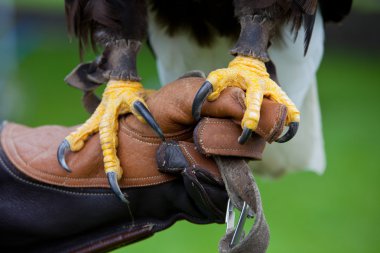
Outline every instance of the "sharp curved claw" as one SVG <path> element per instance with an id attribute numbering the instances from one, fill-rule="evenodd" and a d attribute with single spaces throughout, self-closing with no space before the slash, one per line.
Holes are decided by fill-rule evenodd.
<path id="1" fill-rule="evenodd" d="M 66 153 L 70 150 L 70 146 L 69 142 L 65 139 L 59 146 L 57 152 L 57 158 L 59 163 L 62 168 L 68 172 L 72 172 L 70 168 L 68 166 L 66 162 L 65 157 Z"/>
<path id="2" fill-rule="evenodd" d="M 122 192 L 118 184 L 117 175 L 115 172 L 108 172 L 107 175 L 108 181 L 110 185 L 112 190 L 117 197 L 123 202 L 127 204 L 129 204 L 129 202 L 126 198 L 124 194 Z"/>
<path id="3" fill-rule="evenodd" d="M 292 139 L 296 134 L 298 130 L 299 124 L 299 122 L 292 122 L 289 124 L 289 128 L 288 130 L 283 136 L 276 140 L 277 143 L 284 143 Z"/>
<path id="4" fill-rule="evenodd" d="M 248 128 L 244 127 L 243 131 L 241 135 L 238 139 L 239 144 L 245 144 L 251 136 L 252 134 L 252 130 Z"/>
<path id="5" fill-rule="evenodd" d="M 207 81 L 203 83 L 203 84 L 200 88 L 195 96 L 192 107 L 192 112 L 193 118 L 197 121 L 199 121 L 201 118 L 201 110 L 203 105 L 205 101 L 208 96 L 213 90 L 212 84 L 208 81 Z"/>
<path id="6" fill-rule="evenodd" d="M 143 103 L 139 101 L 135 101 L 133 105 L 136 110 L 144 119 L 152 128 L 161 139 L 163 141 L 165 141 L 165 138 L 163 132 L 156 121 L 152 115 Z"/>

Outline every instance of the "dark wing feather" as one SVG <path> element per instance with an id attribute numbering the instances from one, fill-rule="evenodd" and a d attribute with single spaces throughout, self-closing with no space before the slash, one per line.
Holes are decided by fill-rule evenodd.
<path id="1" fill-rule="evenodd" d="M 295 3 L 300 7 L 304 14 L 313 15 L 316 13 L 318 1 L 316 0 L 294 0 Z"/>
<path id="2" fill-rule="evenodd" d="M 79 38 L 79 43 L 81 54 L 82 56 L 84 47 L 91 43 L 94 50 L 98 43 L 105 45 L 111 40 L 124 39 L 130 39 L 141 40 L 145 37 L 147 24 L 145 19 L 146 15 L 145 1 L 141 0 L 65 0 L 66 20 L 67 18 L 68 29 L 69 33 Z"/>
<path id="3" fill-rule="evenodd" d="M 304 44 L 304 56 L 307 53 L 310 42 L 312 36 L 315 19 L 315 13 L 314 15 L 310 15 L 306 14 L 303 16 L 305 33 Z"/>
<path id="4" fill-rule="evenodd" d="M 330 21 L 339 22 L 350 12 L 352 4 L 352 0 L 336 0 L 332 1 L 326 0 L 293 0 L 295 4 L 299 7 L 302 12 L 302 19 L 304 24 L 305 32 L 305 55 L 306 53 L 312 36 L 313 28 L 315 20 L 315 14 L 319 3 L 322 14 L 325 22 Z M 300 28 L 299 16 L 296 15 L 295 24 L 296 28 Z"/>
<path id="5" fill-rule="evenodd" d="M 315 17 L 318 5 L 318 0 L 293 0 L 291 19 L 293 20 L 293 28 L 296 32 L 296 34 L 301 27 L 303 22 L 305 31 L 304 46 L 304 53 L 306 56 L 312 35 L 315 19 Z"/>
<path id="6" fill-rule="evenodd" d="M 271 6 L 277 2 L 279 1 L 277 0 L 255 0 L 254 2 L 253 0 L 251 4 L 250 2 L 250 7 L 256 9 L 260 9 L 267 8 Z"/>
<path id="7" fill-rule="evenodd" d="M 352 0 L 332 0 L 334 1 L 328 0 L 319 0 L 319 2 L 323 17 L 325 22 L 331 21 L 335 22 L 339 22 L 340 21 L 346 16 L 347 16 L 351 9 L 352 4 Z"/>
<path id="8" fill-rule="evenodd" d="M 94 27 L 94 23 L 92 19 L 92 15 L 89 11 L 89 6 L 91 6 L 91 0 L 65 0 L 65 7 L 66 17 L 68 29 L 69 34 L 79 38 L 79 44 L 81 57 L 82 59 L 83 51 L 84 47 L 88 44 L 90 37 L 91 39 L 91 44 L 95 50 L 95 43 L 93 33 Z"/>

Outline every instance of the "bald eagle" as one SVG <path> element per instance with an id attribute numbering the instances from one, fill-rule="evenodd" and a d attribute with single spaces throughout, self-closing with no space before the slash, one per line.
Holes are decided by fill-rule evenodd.
<path id="1" fill-rule="evenodd" d="M 324 31 L 324 22 L 342 20 L 350 11 L 352 0 L 328 1 L 324 0 L 119 0 L 64 0 L 69 33 L 78 38 L 81 56 L 88 46 L 103 48 L 102 54 L 92 62 L 79 64 L 66 79 L 69 84 L 84 91 L 83 101 L 87 109 L 95 113 L 82 127 L 68 136 L 61 145 L 58 152 L 59 161 L 65 169 L 69 170 L 63 156 L 68 150 L 75 151 L 81 149 L 90 134 L 99 131 L 104 157 L 105 167 L 112 189 L 122 200 L 126 202 L 117 184 L 122 172 L 116 153 L 116 134 L 115 117 L 121 114 L 130 112 L 145 120 L 164 140 L 164 134 L 149 113 L 149 109 L 145 107 L 142 84 L 136 68 L 136 58 L 143 42 L 147 41 L 155 55 L 161 84 L 166 84 L 189 70 L 199 69 L 208 74 L 202 98 L 198 98 L 194 116 L 205 98 L 217 100 L 218 93 L 230 85 L 238 86 L 247 92 L 246 106 L 247 110 L 242 122 L 243 133 L 239 141 L 243 143 L 255 129 L 259 118 L 258 113 L 263 95 L 287 105 L 289 111 L 287 121 L 289 131 L 280 142 L 285 142 L 295 135 L 302 114 L 302 121 L 298 134 L 292 141 L 282 145 L 276 144 L 270 146 L 264 154 L 263 161 L 255 166 L 264 172 L 277 175 L 287 170 L 309 169 L 322 174 L 325 164 L 320 112 L 316 84 L 316 73 L 323 53 Z M 101 102 L 93 93 L 94 89 L 102 84 L 108 84 Z"/>

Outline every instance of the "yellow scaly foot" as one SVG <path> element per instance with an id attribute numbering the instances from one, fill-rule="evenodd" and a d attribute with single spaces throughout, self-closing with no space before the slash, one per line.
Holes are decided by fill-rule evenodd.
<path id="1" fill-rule="evenodd" d="M 82 149 L 89 136 L 99 131 L 105 171 L 112 189 L 119 198 L 124 202 L 128 202 L 119 187 L 117 182 L 121 177 L 123 172 L 120 166 L 120 162 L 117 156 L 117 150 L 118 141 L 117 137 L 118 125 L 118 116 L 122 114 L 133 113 L 141 121 L 148 123 L 164 141 L 163 133 L 151 115 L 146 107 L 143 97 L 145 97 L 145 91 L 141 83 L 132 81 L 119 81 L 111 80 L 107 85 L 101 102 L 91 117 L 74 132 L 67 136 L 58 149 L 58 160 L 64 169 L 71 172 L 65 161 L 65 153 L 69 150 L 74 152 Z"/>
<path id="2" fill-rule="evenodd" d="M 288 111 L 286 123 L 289 127 L 288 131 L 284 136 L 277 140 L 277 142 L 285 142 L 291 139 L 296 133 L 300 119 L 300 113 L 294 104 L 285 93 L 270 77 L 266 69 L 264 62 L 251 57 L 238 56 L 230 62 L 228 68 L 223 69 L 219 69 L 210 73 L 206 81 L 202 86 L 195 97 L 193 105 L 193 115 L 196 120 L 200 119 L 201 108 L 206 98 L 210 101 L 216 100 L 224 89 L 228 87 L 238 87 L 246 91 L 246 96 L 245 101 L 246 109 L 241 124 L 243 129 L 243 133 L 239 139 L 239 143 L 245 143 L 248 139 L 253 131 L 257 128 L 260 116 L 260 110 L 263 97 L 267 97 L 279 103 L 283 104 L 287 107 Z"/>

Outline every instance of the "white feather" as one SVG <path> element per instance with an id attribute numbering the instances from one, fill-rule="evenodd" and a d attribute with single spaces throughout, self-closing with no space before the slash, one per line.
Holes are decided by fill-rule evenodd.
<path id="1" fill-rule="evenodd" d="M 294 139 L 285 144 L 274 144 L 268 145 L 264 153 L 263 161 L 252 163 L 256 170 L 268 175 L 279 175 L 286 171 L 309 170 L 322 174 L 325 168 L 325 156 L 316 78 L 316 73 L 323 55 L 324 33 L 322 17 L 318 11 L 312 38 L 307 55 L 304 58 L 304 31 L 301 27 L 296 42 L 291 31 L 291 24 L 286 24 L 282 29 L 282 39 L 272 41 L 269 54 L 277 69 L 277 73 L 280 84 L 301 111 L 301 122 L 299 131 Z M 149 32 L 150 40 L 157 59 L 157 65 L 161 83 L 165 84 L 174 80 L 188 71 L 197 69 L 208 73 L 213 70 L 226 67 L 228 63 L 232 58 L 228 53 L 234 42 L 229 39 L 221 37 L 217 38 L 214 48 L 203 48 L 197 45 L 185 32 L 174 37 L 170 37 L 165 33 L 165 29 L 161 28 L 154 22 L 152 13 L 150 13 Z"/>

